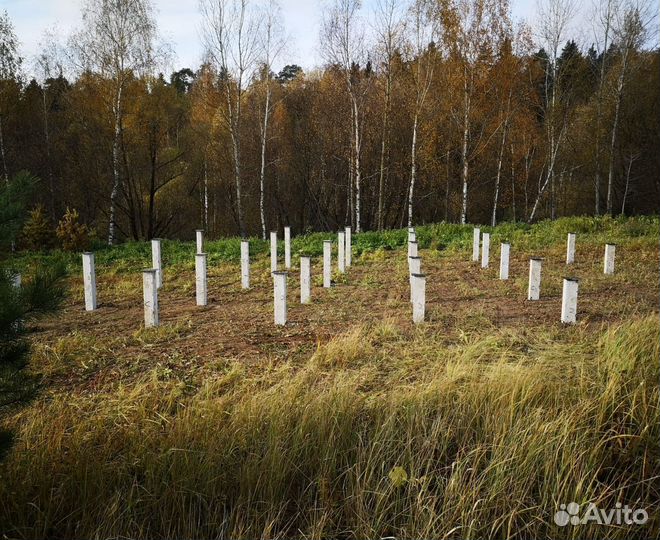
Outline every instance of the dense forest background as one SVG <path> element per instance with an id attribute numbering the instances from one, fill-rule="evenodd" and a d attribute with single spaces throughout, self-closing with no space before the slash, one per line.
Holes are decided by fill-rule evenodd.
<path id="1" fill-rule="evenodd" d="M 325 64 L 311 72 L 286 64 L 282 16 L 275 1 L 256 6 L 245 0 L 204 0 L 199 4 L 203 14 L 206 59 L 202 65 L 163 73 L 172 53 L 159 37 L 150 0 L 84 0 L 82 28 L 72 37 L 45 35 L 43 51 L 36 59 L 21 59 L 19 43 L 8 14 L 0 15 L 0 173 L 7 184 L 22 169 L 42 179 L 30 205 L 41 206 L 54 227 L 69 207 L 106 242 L 155 237 L 191 238 L 195 228 L 205 228 L 211 236 L 264 234 L 287 223 L 296 234 L 309 230 L 333 230 L 345 224 L 361 231 L 443 220 L 494 224 L 502 220 L 529 221 L 575 214 L 656 213 L 660 203 L 659 55 L 653 5 L 615 0 L 601 0 L 589 18 L 594 28 L 587 40 L 569 34 L 575 6 L 570 0 L 544 0 L 533 27 L 512 22 L 507 0 L 381 0 L 371 12 L 354 0 L 335 0 L 324 6 L 319 43 Z"/>

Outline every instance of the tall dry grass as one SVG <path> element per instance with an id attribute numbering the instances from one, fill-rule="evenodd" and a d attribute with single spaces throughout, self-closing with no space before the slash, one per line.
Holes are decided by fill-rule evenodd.
<path id="1" fill-rule="evenodd" d="M 610 538 L 657 537 L 660 482 L 659 365 L 659 318 L 651 316 L 600 332 L 600 338 L 583 326 L 532 336 L 522 330 L 465 334 L 459 344 L 447 344 L 424 328 L 407 337 L 389 323 L 358 329 L 320 347 L 305 366 L 277 365 L 254 374 L 238 363 L 228 363 L 218 377 L 195 389 L 152 372 L 136 385 L 117 384 L 111 391 L 87 395 L 59 393 L 46 397 L 13 419 L 19 442 L 0 468 L 0 529 L 8 538 L 284 538 L 370 538 L 393 536 L 400 538 Z M 560 504 L 574 501 L 612 509 L 617 501 L 647 510 L 652 519 L 644 526 L 621 527 L 593 525 L 559 528 L 551 519 Z"/>

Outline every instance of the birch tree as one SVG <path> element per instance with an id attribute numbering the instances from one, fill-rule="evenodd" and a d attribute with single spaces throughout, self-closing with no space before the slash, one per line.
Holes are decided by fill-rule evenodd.
<path id="1" fill-rule="evenodd" d="M 393 61 L 403 42 L 404 25 L 404 2 L 400 0 L 378 0 L 374 14 L 377 43 L 377 52 L 381 58 L 381 64 L 383 68 L 384 88 L 384 101 L 381 130 L 381 139 L 379 169 L 377 224 L 379 230 L 384 229 L 384 202 L 386 171 L 390 130 L 390 119 L 393 84 L 394 80 Z"/>
<path id="2" fill-rule="evenodd" d="M 601 2 L 595 1 L 592 18 L 595 28 L 597 51 L 600 55 L 600 66 L 598 78 L 596 97 L 595 155 L 594 168 L 594 209 L 595 215 L 600 215 L 600 207 L 602 136 L 603 112 L 603 94 L 608 56 L 612 33 L 612 27 L 614 16 L 619 6 L 619 0 L 605 0 Z"/>
<path id="3" fill-rule="evenodd" d="M 501 139 L 497 162 L 497 168 L 491 218 L 491 226 L 496 226 L 497 222 L 497 215 L 499 199 L 501 178 L 502 174 L 502 168 L 504 153 L 508 132 L 511 113 L 512 88 L 509 88 L 507 97 L 505 103 L 502 107 L 502 113 Z"/>
<path id="4" fill-rule="evenodd" d="M 417 175 L 417 157 L 418 135 L 420 118 L 433 78 L 433 74 L 436 62 L 437 48 L 435 41 L 437 34 L 435 26 L 437 20 L 433 15 L 431 3 L 426 0 L 415 0 L 410 9 L 408 25 L 408 46 L 410 57 L 411 73 L 413 85 L 413 115 L 411 149 L 411 160 L 410 175 L 408 187 L 408 228 L 413 226 L 413 212 L 414 192 Z"/>
<path id="5" fill-rule="evenodd" d="M 502 24 L 508 21 L 508 0 L 446 0 L 440 3 L 439 15 L 442 20 L 442 37 L 453 64 L 457 66 L 457 77 L 460 90 L 460 104 L 457 108 L 457 122 L 461 131 L 461 146 L 460 150 L 462 191 L 461 200 L 460 223 L 465 224 L 467 220 L 469 174 L 470 162 L 476 154 L 484 148 L 483 144 L 473 144 L 472 122 L 475 94 L 478 88 L 479 79 L 488 76 L 488 61 L 499 46 L 502 34 Z"/>
<path id="6" fill-rule="evenodd" d="M 614 110 L 610 134 L 610 140 L 606 205 L 606 212 L 611 215 L 613 211 L 613 189 L 615 152 L 621 112 L 621 108 L 625 87 L 632 66 L 634 53 L 639 50 L 645 39 L 645 35 L 648 22 L 648 14 L 643 12 L 643 6 L 633 4 L 625 6 L 624 11 L 616 15 L 616 24 L 613 30 L 615 43 L 619 58 L 615 83 L 613 91 L 614 96 Z"/>
<path id="7" fill-rule="evenodd" d="M 640 158 L 640 153 L 634 153 L 630 152 L 626 157 L 626 176 L 624 192 L 622 197 L 622 201 L 620 215 L 623 216 L 625 215 L 625 208 L 630 186 L 631 174 L 632 168 L 635 161 Z"/>
<path id="8" fill-rule="evenodd" d="M 502 180 L 505 149 L 508 143 L 511 126 L 517 114 L 518 110 L 529 97 L 525 95 L 526 89 L 523 63 L 522 59 L 529 55 L 531 48 L 531 41 L 528 35 L 528 30 L 525 25 L 521 25 L 515 30 L 505 23 L 502 28 L 504 33 L 498 61 L 494 67 L 493 73 L 495 81 L 495 89 L 494 96 L 499 105 L 498 128 L 501 132 L 500 136 L 491 219 L 491 225 L 496 226 Z M 515 203 L 515 182 L 513 141 L 511 145 L 511 168 L 512 218 L 516 220 Z"/>
<path id="9" fill-rule="evenodd" d="M 125 113 L 125 93 L 128 82 L 135 76 L 150 75 L 164 52 L 157 47 L 157 29 L 151 0 L 85 0 L 82 7 L 83 28 L 71 37 L 70 44 L 74 61 L 79 70 L 96 72 L 111 82 L 110 108 L 113 120 L 112 161 L 112 187 L 109 199 L 109 211 L 108 244 L 112 245 L 116 239 L 118 198 L 123 188 L 120 155 Z"/>
<path id="10" fill-rule="evenodd" d="M 266 157 L 267 153 L 268 131 L 269 121 L 272 110 L 272 83 L 271 70 L 273 63 L 279 56 L 285 44 L 282 26 L 281 9 L 276 0 L 269 0 L 264 17 L 264 23 L 261 36 L 260 51 L 260 61 L 263 73 L 264 100 L 260 125 L 260 150 L 261 154 L 260 165 L 260 197 L 259 204 L 262 235 L 263 240 L 266 240 L 265 196 Z"/>
<path id="11" fill-rule="evenodd" d="M 545 2 L 539 5 L 539 25 L 540 37 L 548 54 L 548 58 L 545 64 L 544 104 L 543 111 L 545 120 L 546 144 L 546 166 L 544 178 L 540 186 L 528 219 L 529 223 L 534 220 L 541 200 L 549 185 L 554 182 L 556 164 L 561 146 L 565 138 L 568 125 L 565 112 L 561 106 L 561 97 L 559 93 L 561 74 L 558 69 L 558 61 L 560 46 L 565 40 L 570 21 L 574 18 L 576 11 L 575 0 L 542 0 Z"/>
<path id="12" fill-rule="evenodd" d="M 245 223 L 242 198 L 243 184 L 243 159 L 241 149 L 241 135 L 243 119 L 243 108 L 247 84 L 257 65 L 259 54 L 260 25 L 259 14 L 248 0 L 201 0 L 200 5 L 203 21 L 203 33 L 206 49 L 212 61 L 220 74 L 221 83 L 224 87 L 226 104 L 217 111 L 229 133 L 231 144 L 233 162 L 237 220 L 240 234 L 245 237 L 247 233 Z"/>
<path id="13" fill-rule="evenodd" d="M 354 223 L 356 232 L 361 232 L 361 163 L 362 131 L 362 101 L 364 96 L 365 86 L 360 79 L 359 67 L 365 56 L 364 43 L 364 34 L 359 18 L 360 0 L 334 0 L 325 13 L 321 27 L 321 39 L 323 55 L 328 63 L 339 66 L 344 76 L 351 111 L 352 141 L 351 153 L 352 169 L 354 177 L 350 184 L 349 195 L 351 204 L 353 200 L 352 192 L 354 181 L 355 192 Z"/>
<path id="14" fill-rule="evenodd" d="M 53 79 L 58 79 L 63 77 L 63 63 L 59 53 L 59 48 L 57 44 L 57 39 L 55 31 L 49 31 L 45 32 L 42 40 L 40 44 L 40 51 L 36 58 L 35 65 L 36 70 L 41 82 L 41 88 L 43 123 L 42 127 L 46 154 L 46 162 L 50 205 L 51 219 L 55 220 L 57 218 L 55 205 L 55 183 L 52 159 L 49 120 L 51 101 L 48 95 L 49 86 Z"/>

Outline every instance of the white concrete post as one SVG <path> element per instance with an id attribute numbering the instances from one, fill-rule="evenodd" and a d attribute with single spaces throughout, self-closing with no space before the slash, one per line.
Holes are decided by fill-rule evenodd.
<path id="1" fill-rule="evenodd" d="M 159 325 L 158 288 L 157 285 L 157 269 L 148 269 L 143 271 L 143 294 L 144 312 L 145 328 L 154 327 Z"/>
<path id="2" fill-rule="evenodd" d="M 284 227 L 284 231 L 285 253 L 285 268 L 290 270 L 291 266 L 291 236 L 290 227 L 286 226 L 288 227 Z"/>
<path id="3" fill-rule="evenodd" d="M 346 268 L 345 265 L 345 231 L 338 231 L 338 269 L 340 273 L 344 273 Z"/>
<path id="4" fill-rule="evenodd" d="M 350 267 L 352 264 L 352 231 L 350 226 L 345 226 L 345 263 L 346 267 Z"/>
<path id="5" fill-rule="evenodd" d="M 500 258 L 500 280 L 507 280 L 509 277 L 509 270 L 510 248 L 510 243 L 501 243 Z"/>
<path id="6" fill-rule="evenodd" d="M 241 284 L 243 289 L 248 289 L 250 286 L 250 269 L 249 246 L 249 241 L 245 240 L 241 240 Z"/>
<path id="7" fill-rule="evenodd" d="M 419 246 L 417 241 L 415 240 L 410 242 L 410 252 L 411 252 L 410 256 L 415 257 L 419 256 L 418 249 Z"/>
<path id="8" fill-rule="evenodd" d="M 567 236 L 567 245 L 566 264 L 573 264 L 575 259 L 575 251 L 576 233 L 569 232 Z"/>
<path id="9" fill-rule="evenodd" d="M 615 251 L 616 245 L 607 243 L 605 247 L 604 264 L 604 274 L 613 274 L 615 267 Z"/>
<path id="10" fill-rule="evenodd" d="M 473 231 L 473 249 L 472 258 L 473 262 L 479 262 L 480 244 L 480 228 L 475 227 Z"/>
<path id="11" fill-rule="evenodd" d="M 413 302 L 413 277 L 412 279 L 413 274 L 421 274 L 421 258 L 417 256 L 409 257 L 409 273 L 410 295 L 410 301 Z"/>
<path id="12" fill-rule="evenodd" d="M 482 238 L 482 247 L 481 268 L 489 268 L 489 259 L 490 237 L 490 233 L 483 233 Z"/>
<path id="13" fill-rule="evenodd" d="M 285 325 L 287 321 L 287 272 L 275 271 L 273 272 L 274 290 L 274 321 L 276 325 Z"/>
<path id="14" fill-rule="evenodd" d="M 161 288 L 163 283 L 162 259 L 161 258 L 161 239 L 152 239 L 151 243 L 152 245 L 152 267 L 156 272 L 156 282 L 157 288 Z"/>
<path id="15" fill-rule="evenodd" d="M 426 279 L 425 275 L 416 273 L 411 275 L 412 280 L 413 302 L 412 300 L 413 315 L 413 321 L 415 324 L 423 322 L 425 317 L 425 289 Z"/>
<path id="16" fill-rule="evenodd" d="M 538 258 L 532 258 L 530 261 L 529 275 L 528 294 L 528 300 L 539 300 L 540 296 L 541 278 L 541 273 L 542 259 Z"/>
<path id="17" fill-rule="evenodd" d="M 20 273 L 16 273 L 11 277 L 12 281 L 12 286 L 17 289 L 21 288 L 22 281 L 22 277 Z M 12 329 L 18 329 L 24 320 L 22 318 L 15 321 L 11 324 Z M 84 265 L 84 260 L 83 263 Z"/>
<path id="18" fill-rule="evenodd" d="M 416 232 L 414 228 L 415 227 L 409 227 L 408 230 L 408 242 L 415 242 L 416 240 Z"/>
<path id="19" fill-rule="evenodd" d="M 576 321 L 578 286 L 578 280 L 575 278 L 569 278 L 565 277 L 563 280 L 562 305 L 561 312 L 561 323 L 575 323 Z"/>
<path id="20" fill-rule="evenodd" d="M 197 229 L 196 232 L 196 253 L 199 254 L 204 253 L 204 231 L 201 229 Z"/>
<path id="21" fill-rule="evenodd" d="M 277 231 L 270 231 L 270 249 L 271 269 L 271 273 L 277 271 Z"/>
<path id="22" fill-rule="evenodd" d="M 419 256 L 418 249 L 418 242 L 416 241 L 412 241 L 408 243 L 408 250 L 409 266 L 410 264 L 410 257 L 417 257 Z"/>
<path id="23" fill-rule="evenodd" d="M 332 268 L 331 264 L 332 244 L 332 240 L 323 240 L 323 288 L 331 288 L 331 282 Z"/>
<path id="24" fill-rule="evenodd" d="M 408 227 L 408 257 L 413 256 L 418 256 L 417 249 L 417 245 L 415 229 L 412 227 Z M 414 243 L 414 248 L 413 246 Z"/>
<path id="25" fill-rule="evenodd" d="M 88 311 L 93 311 L 97 309 L 97 296 L 95 270 L 95 260 L 94 253 L 90 252 L 85 252 L 82 254 L 84 286 L 85 308 Z M 20 281 L 20 274 L 19 276 L 18 275 Z"/>
<path id="26" fill-rule="evenodd" d="M 306 304 L 310 302 L 311 292 L 311 258 L 307 256 L 300 256 L 300 298 L 301 304 Z"/>
<path id="27" fill-rule="evenodd" d="M 198 253 L 195 257 L 196 285 L 196 306 L 207 306 L 207 253 Z"/>

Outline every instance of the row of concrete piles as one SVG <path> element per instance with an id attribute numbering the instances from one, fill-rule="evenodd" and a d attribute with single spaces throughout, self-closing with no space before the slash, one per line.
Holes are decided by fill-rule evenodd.
<path id="1" fill-rule="evenodd" d="M 285 325 L 287 321 L 287 283 L 288 271 L 291 267 L 291 232 L 289 227 L 284 227 L 284 271 L 279 271 L 277 250 L 278 238 L 276 230 L 270 233 L 270 266 L 273 279 L 274 301 L 274 321 L 276 325 Z M 163 271 L 161 253 L 161 239 L 153 239 L 151 243 L 152 251 L 152 267 L 143 271 L 143 298 L 145 327 L 159 326 L 158 290 L 163 286 Z M 204 230 L 196 230 L 195 274 L 196 278 L 196 305 L 206 307 L 208 300 L 207 263 L 207 255 L 204 251 Z M 94 254 L 90 252 L 82 253 L 85 306 L 87 311 L 97 310 L 97 297 Z M 352 265 L 352 240 L 351 227 L 346 227 L 343 231 L 338 232 L 337 268 L 340 273 L 345 273 L 347 268 Z M 307 305 L 311 300 L 312 281 L 311 276 L 311 256 L 300 256 L 300 302 Z M 240 252 L 241 272 L 241 288 L 250 289 L 250 254 L 249 241 L 242 239 Z M 323 288 L 332 287 L 332 240 L 328 239 L 323 241 Z"/>
<path id="2" fill-rule="evenodd" d="M 560 318 L 561 322 L 569 324 L 575 323 L 577 317 L 578 279 L 574 277 L 564 277 L 563 282 L 561 314 Z M 474 228 L 473 235 L 473 251 L 472 258 L 473 262 L 481 262 L 481 268 L 489 268 L 490 238 L 490 233 L 481 233 L 480 228 Z M 529 301 L 536 301 L 540 299 L 542 258 L 532 257 L 529 262 L 528 292 L 527 297 Z M 500 246 L 500 261 L 499 276 L 501 280 L 507 280 L 509 276 L 510 244 L 504 241 Z M 605 246 L 604 261 L 604 274 L 609 275 L 614 274 L 615 253 L 616 245 L 608 242 Z M 567 239 L 566 266 L 575 263 L 576 233 L 568 232 Z"/>
<path id="3" fill-rule="evenodd" d="M 291 235 L 289 227 L 284 227 L 284 271 L 279 271 L 277 249 L 278 238 L 276 230 L 270 233 L 270 263 L 274 294 L 274 321 L 276 325 L 285 325 L 287 321 L 287 283 L 288 271 L 291 267 Z M 425 319 L 426 289 L 426 276 L 421 269 L 421 259 L 415 229 L 411 227 L 408 231 L 408 261 L 410 296 L 413 323 L 422 323 Z M 160 239 L 153 239 L 151 243 L 152 249 L 152 268 L 143 270 L 143 296 L 145 327 L 151 327 L 159 325 L 158 290 L 163 284 L 163 276 Z M 204 251 L 204 231 L 196 230 L 195 274 L 196 278 L 196 305 L 206 306 L 208 299 L 207 270 L 207 255 Z M 85 300 L 86 311 L 97 310 L 97 299 L 94 254 L 87 252 L 82 254 Z M 565 276 L 563 283 L 561 321 L 565 323 L 576 323 L 578 284 L 578 279 Z M 346 227 L 344 231 L 338 231 L 337 269 L 342 274 L 352 263 L 352 244 L 351 227 Z M 490 255 L 490 235 L 474 227 L 472 261 L 481 263 L 481 268 L 488 268 Z M 534 301 L 540 299 L 542 258 L 530 258 L 527 300 Z M 311 257 L 300 256 L 300 302 L 305 305 L 311 301 Z M 332 240 L 323 240 L 323 288 L 332 287 Z M 243 289 L 250 289 L 250 255 L 249 242 L 244 239 L 241 243 L 241 285 Z M 499 279 L 509 280 L 510 243 L 504 241 L 500 246 Z M 604 274 L 614 274 L 615 244 L 605 244 Z M 574 264 L 575 259 L 576 233 L 568 233 L 566 265 Z"/>
<path id="4" fill-rule="evenodd" d="M 271 271 L 274 282 L 274 321 L 276 325 L 285 325 L 287 321 L 287 285 L 288 271 L 291 267 L 291 243 L 290 228 L 285 226 L 284 231 L 284 271 L 278 271 L 277 243 L 278 239 L 276 230 L 270 233 L 270 255 Z M 337 268 L 339 273 L 345 273 L 348 267 L 352 266 L 352 236 L 351 227 L 347 227 L 337 233 Z M 300 304 L 308 304 L 311 300 L 312 281 L 311 274 L 311 256 L 300 256 Z M 323 240 L 323 288 L 330 288 L 332 284 L 332 239 Z M 241 260 L 242 268 L 249 264 L 248 259 L 242 256 Z M 247 246 L 247 241 L 242 242 Z"/>

